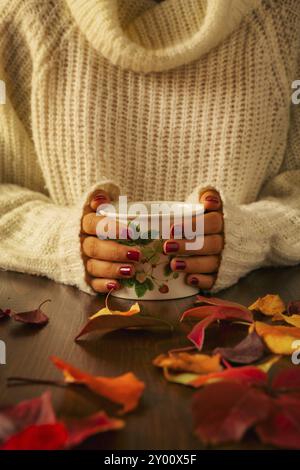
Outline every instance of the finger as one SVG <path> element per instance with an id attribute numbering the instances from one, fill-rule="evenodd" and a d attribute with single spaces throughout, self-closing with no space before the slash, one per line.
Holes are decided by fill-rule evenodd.
<path id="1" fill-rule="evenodd" d="M 222 209 L 222 202 L 220 196 L 218 192 L 214 190 L 207 190 L 201 195 L 200 199 L 200 203 L 202 203 L 206 212 L 213 211 L 218 211 Z"/>
<path id="2" fill-rule="evenodd" d="M 98 190 L 91 196 L 90 201 L 90 208 L 94 211 L 96 211 L 99 206 L 99 205 L 111 203 L 111 200 L 107 192 L 103 190 Z"/>
<path id="3" fill-rule="evenodd" d="M 141 259 L 141 254 L 140 249 L 136 246 L 127 246 L 119 243 L 115 241 L 105 240 L 100 240 L 94 236 L 88 236 L 83 240 L 82 247 L 83 253 L 87 256 L 91 258 L 109 261 L 128 262 L 137 262 Z"/>
<path id="4" fill-rule="evenodd" d="M 172 271 L 184 272 L 189 273 L 210 273 L 215 272 L 218 270 L 220 259 L 218 256 L 211 255 L 213 256 L 193 256 L 182 258 L 173 258 L 170 264 Z"/>
<path id="5" fill-rule="evenodd" d="M 201 289 L 211 289 L 215 283 L 216 277 L 215 275 L 196 274 L 192 274 L 187 276 L 187 283 L 192 286 L 197 287 Z"/>
<path id="6" fill-rule="evenodd" d="M 210 234 L 221 233 L 223 229 L 223 217 L 222 212 L 215 211 L 211 211 L 204 214 L 203 218 L 204 228 L 204 234 Z M 170 232 L 170 238 L 176 239 L 176 241 L 184 237 L 184 227 L 177 224 L 178 225 L 172 225 Z M 199 229 L 200 228 L 196 226 L 197 222 L 193 217 L 192 222 L 192 227 L 188 227 L 188 229 L 193 231 L 192 233 L 200 235 Z"/>
<path id="7" fill-rule="evenodd" d="M 212 235 L 208 235 L 204 236 L 204 243 L 202 248 L 194 250 L 190 247 L 188 250 L 187 246 L 193 241 L 191 240 L 177 240 L 171 239 L 165 242 L 163 248 L 165 254 L 170 255 L 174 254 L 183 255 L 181 254 L 188 255 L 188 254 L 195 255 L 209 255 L 218 254 L 222 252 L 224 242 L 222 234 L 216 234 Z"/>
<path id="8" fill-rule="evenodd" d="M 99 215 L 94 212 L 90 212 L 85 215 L 82 219 L 82 231 L 87 234 L 92 235 L 98 235 L 100 238 L 102 234 L 104 238 L 109 238 L 107 235 L 110 231 L 111 237 L 123 239 L 130 239 L 130 229 L 128 229 L 126 225 L 123 225 L 112 219 L 108 220 L 105 216 Z"/>
<path id="9" fill-rule="evenodd" d="M 133 277 L 135 273 L 135 269 L 133 265 L 128 263 L 126 264 L 116 263 L 112 263 L 107 261 L 97 260 L 91 258 L 87 260 L 86 265 L 87 272 L 93 277 L 110 278 L 114 279 L 129 278 Z"/>
<path id="10" fill-rule="evenodd" d="M 107 293 L 112 290 L 117 290 L 121 288 L 120 284 L 117 280 L 113 279 L 96 278 L 92 278 L 90 281 L 90 285 L 96 292 L 101 293 Z"/>

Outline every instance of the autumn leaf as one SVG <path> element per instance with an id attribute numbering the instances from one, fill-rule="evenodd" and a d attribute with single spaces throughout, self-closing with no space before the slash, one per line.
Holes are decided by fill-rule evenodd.
<path id="1" fill-rule="evenodd" d="M 272 400 L 273 409 L 269 417 L 256 425 L 255 430 L 262 443 L 269 444 L 287 449 L 300 449 L 300 396 L 295 396 L 286 394 Z"/>
<path id="2" fill-rule="evenodd" d="M 273 316 L 279 314 L 281 314 L 286 310 L 285 305 L 281 298 L 277 295 L 266 295 L 266 296 L 258 298 L 250 307 L 249 305 L 249 310 L 252 310 L 257 311 L 267 316 Z"/>
<path id="3" fill-rule="evenodd" d="M 123 406 L 121 413 L 125 413 L 131 411 L 136 408 L 143 392 L 145 387 L 144 383 L 137 379 L 137 377 L 131 372 L 125 374 L 118 377 L 112 378 L 96 376 L 86 373 L 59 359 L 58 357 L 52 356 L 51 359 L 54 365 L 59 369 L 63 371 L 65 382 L 70 384 L 75 383 L 84 385 L 93 392 Z"/>
<path id="4" fill-rule="evenodd" d="M 266 375 L 275 362 L 279 360 L 279 356 L 274 356 L 262 363 L 255 366 L 247 365 L 249 366 L 233 367 L 224 370 L 205 374 L 187 373 L 179 373 L 177 374 L 171 373 L 167 367 L 164 368 L 164 375 L 167 381 L 197 388 L 216 382 L 226 381 L 246 384 L 249 385 L 266 385 L 268 376 Z"/>
<path id="5" fill-rule="evenodd" d="M 70 448 L 78 445 L 84 441 L 88 438 L 92 436 L 103 432 L 122 429 L 125 425 L 124 421 L 119 419 L 111 418 L 104 412 L 102 411 L 85 418 L 68 420 L 66 424 L 68 435 L 67 441 L 65 445 L 68 448 Z"/>
<path id="6" fill-rule="evenodd" d="M 131 316 L 139 313 L 140 312 L 140 308 L 138 303 L 136 303 L 131 306 L 129 310 L 125 311 L 114 310 L 110 310 L 108 306 L 107 305 L 103 308 L 101 309 L 90 317 L 89 316 L 89 320 L 93 320 L 94 319 L 102 316 L 103 315 L 114 315 L 127 316 Z"/>
<path id="7" fill-rule="evenodd" d="M 294 350 L 293 346 L 293 342 L 300 339 L 300 328 L 277 325 L 271 325 L 258 321 L 250 326 L 249 332 L 255 331 L 264 341 L 266 345 L 270 351 L 276 354 L 288 355 L 292 354 Z"/>
<path id="8" fill-rule="evenodd" d="M 272 389 L 278 391 L 291 391 L 300 390 L 300 367 L 286 367 L 275 374 L 272 380 L 271 385 Z"/>
<path id="9" fill-rule="evenodd" d="M 196 298 L 196 302 L 194 303 L 202 303 L 210 305 L 219 306 L 223 306 L 232 307 L 235 309 L 243 310 L 246 314 L 247 316 L 249 313 L 249 309 L 243 305 L 235 302 L 222 299 L 214 297 L 207 297 L 199 295 Z"/>
<path id="10" fill-rule="evenodd" d="M 96 313 L 92 315 L 84 326 L 75 338 L 76 340 L 89 333 L 97 331 L 103 334 L 116 330 L 133 328 L 138 329 L 150 329 L 154 328 L 163 329 L 173 329 L 172 325 L 161 319 L 140 314 L 140 308 L 138 303 L 133 304 L 128 311 L 111 310 L 108 305 L 108 300 L 109 294 L 108 294 L 105 301 L 106 305 Z"/>
<path id="11" fill-rule="evenodd" d="M 281 320 L 291 325 L 300 329 L 300 316 L 299 314 L 295 314 L 290 316 L 282 314 L 278 314 L 272 318 L 272 321 L 279 321 Z"/>
<path id="12" fill-rule="evenodd" d="M 42 326 L 46 325 L 49 321 L 49 319 L 47 315 L 41 310 L 41 306 L 47 302 L 52 301 L 49 299 L 47 299 L 40 304 L 37 309 L 30 311 L 16 313 L 13 315 L 13 319 L 18 322 L 34 325 L 38 326 Z"/>
<path id="13" fill-rule="evenodd" d="M 221 348 L 219 347 L 214 350 L 214 354 L 219 354 L 225 359 L 233 363 L 250 364 L 260 359 L 265 355 L 266 349 L 264 344 L 259 335 L 254 331 L 249 334 L 239 343 L 233 347 Z"/>
<path id="14" fill-rule="evenodd" d="M 174 371 L 178 371 L 191 372 L 198 374 L 205 374 L 211 372 L 216 372 L 222 370 L 222 366 L 220 363 L 220 355 L 216 355 L 212 356 L 201 354 L 192 354 L 181 352 L 174 354 L 162 354 L 158 356 L 154 359 L 153 364 L 158 367 L 170 369 Z"/>
<path id="15" fill-rule="evenodd" d="M 68 436 L 66 426 L 62 423 L 57 422 L 52 424 L 33 425 L 29 426 L 11 437 L 0 447 L 0 450 L 62 450 L 66 444 Z"/>
<path id="16" fill-rule="evenodd" d="M 47 392 L 39 397 L 29 400 L 23 401 L 17 405 L 5 408 L 0 410 L 0 443 L 6 440 L 11 436 L 16 434 L 25 428 L 34 425 L 54 424 L 56 420 L 55 414 L 52 405 L 50 392 Z"/>
<path id="17" fill-rule="evenodd" d="M 221 382 L 223 383 L 212 384 L 197 392 L 194 396 L 192 409 L 195 423 L 195 430 L 197 435 L 204 444 L 217 444 L 231 442 L 239 442 L 243 437 L 247 430 L 267 417 L 270 413 L 271 405 L 269 398 L 259 389 L 249 387 L 246 383 L 241 383 Z"/>
<path id="18" fill-rule="evenodd" d="M 227 306 L 202 306 L 193 308 L 186 311 L 182 314 L 181 320 L 192 317 L 195 318 L 199 318 L 203 320 L 196 324 L 189 334 L 188 339 L 200 350 L 202 349 L 204 341 L 206 328 L 213 323 L 220 320 L 224 320 L 231 321 L 240 319 L 249 322 L 249 323 L 253 321 L 252 313 L 249 311 L 226 305 Z"/>

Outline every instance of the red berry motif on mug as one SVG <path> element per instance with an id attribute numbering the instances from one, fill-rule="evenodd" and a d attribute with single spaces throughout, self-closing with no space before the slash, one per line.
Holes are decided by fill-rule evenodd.
<path id="1" fill-rule="evenodd" d="M 165 294 L 169 292 L 169 287 L 165 284 L 164 284 L 160 286 L 159 291 L 160 293 Z"/>

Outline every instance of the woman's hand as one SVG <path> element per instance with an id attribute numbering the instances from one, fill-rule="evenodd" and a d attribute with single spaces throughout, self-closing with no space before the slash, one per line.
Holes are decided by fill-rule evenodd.
<path id="1" fill-rule="evenodd" d="M 112 289 L 116 290 L 122 287 L 118 280 L 123 278 L 127 279 L 133 277 L 135 273 L 135 263 L 139 261 L 141 256 L 139 248 L 134 246 L 129 247 L 112 240 L 102 240 L 98 239 L 96 229 L 101 217 L 95 213 L 99 205 L 111 202 L 108 194 L 104 191 L 97 191 L 91 198 L 90 203 L 86 206 L 82 220 L 82 248 L 87 276 L 87 281 L 96 292 L 103 293 L 107 293 Z M 126 227 L 118 227 L 118 231 L 123 230 L 127 231 Z"/>
<path id="2" fill-rule="evenodd" d="M 205 211 L 204 218 L 204 246 L 199 250 L 186 251 L 186 243 L 192 240 L 187 240 L 171 239 L 165 242 L 164 246 L 164 250 L 166 254 L 175 256 L 170 263 L 171 269 L 175 271 L 188 273 L 186 280 L 188 284 L 207 290 L 211 289 L 216 279 L 216 275 L 220 264 L 221 254 L 224 245 L 222 203 L 217 191 L 209 190 L 201 195 L 200 202 L 204 204 Z M 189 257 L 180 257 L 180 255 L 189 255 Z"/>

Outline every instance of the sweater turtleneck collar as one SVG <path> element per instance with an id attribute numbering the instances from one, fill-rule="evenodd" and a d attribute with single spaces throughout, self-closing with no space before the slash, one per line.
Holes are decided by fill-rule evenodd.
<path id="1" fill-rule="evenodd" d="M 157 72 L 174 68 L 197 59 L 219 44 L 223 40 L 238 26 L 244 16 L 259 5 L 262 0 L 166 0 L 160 4 L 152 0 L 66 0 L 73 16 L 79 27 L 93 47 L 115 65 L 138 72 Z"/>

